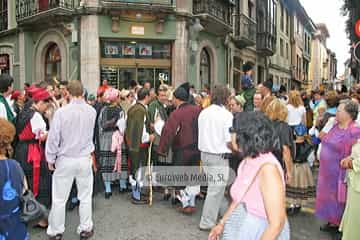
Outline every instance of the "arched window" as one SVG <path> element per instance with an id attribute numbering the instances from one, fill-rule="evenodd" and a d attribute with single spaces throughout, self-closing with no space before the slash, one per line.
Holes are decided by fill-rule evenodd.
<path id="1" fill-rule="evenodd" d="M 201 88 L 203 88 L 205 84 L 206 85 L 211 86 L 211 67 L 210 56 L 207 50 L 205 49 L 206 48 L 202 49 L 200 56 L 200 80 Z"/>
<path id="2" fill-rule="evenodd" d="M 45 80 L 54 80 L 55 77 L 57 81 L 61 80 L 61 57 L 60 50 L 57 44 L 54 43 L 49 46 L 45 56 Z"/>

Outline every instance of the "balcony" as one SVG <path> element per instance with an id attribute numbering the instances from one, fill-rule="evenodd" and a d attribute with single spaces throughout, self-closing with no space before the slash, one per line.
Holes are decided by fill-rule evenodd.
<path id="1" fill-rule="evenodd" d="M 275 36 L 268 32 L 263 32 L 261 33 L 257 33 L 257 38 L 256 43 L 257 47 L 257 51 L 260 55 L 267 56 L 273 56 L 276 50 L 276 36 Z"/>
<path id="2" fill-rule="evenodd" d="M 125 9 L 128 10 L 135 10 L 163 12 L 174 12 L 176 7 L 176 0 L 101 0 L 102 4 L 105 8 L 113 10 L 121 10 Z"/>
<path id="3" fill-rule="evenodd" d="M 69 18 L 75 13 L 75 9 L 78 5 L 78 0 L 16 0 L 16 19 L 19 25 L 23 26 L 26 25 L 32 25 L 40 23 L 47 23 L 51 16 L 52 21 L 56 22 L 65 20 Z"/>
<path id="4" fill-rule="evenodd" d="M 241 14 L 236 16 L 235 25 L 234 42 L 237 47 L 241 49 L 247 47 L 252 46 L 256 44 L 256 24 L 255 20 L 252 19 L 243 14 Z"/>
<path id="5" fill-rule="evenodd" d="M 232 31 L 232 12 L 233 4 L 228 0 L 193 0 L 193 12 L 194 16 L 200 18 L 201 22 L 205 27 L 207 31 L 211 32 L 217 35 L 222 35 Z"/>

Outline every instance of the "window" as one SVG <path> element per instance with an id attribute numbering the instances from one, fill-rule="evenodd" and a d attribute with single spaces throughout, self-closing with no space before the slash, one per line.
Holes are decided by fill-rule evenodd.
<path id="1" fill-rule="evenodd" d="M 201 88 L 203 88 L 205 84 L 209 86 L 211 86 L 211 71 L 210 56 L 207 50 L 205 48 L 201 51 L 200 60 L 200 80 Z"/>
<path id="2" fill-rule="evenodd" d="M 296 30 L 297 34 L 300 34 L 300 22 L 298 18 L 296 18 L 297 25 L 297 29 L 296 27 L 297 31 Z"/>
<path id="3" fill-rule="evenodd" d="M 301 73 L 302 63 L 301 64 L 302 60 L 301 58 L 298 54 L 297 56 L 297 76 L 300 81 L 301 77 Z"/>
<path id="4" fill-rule="evenodd" d="M 290 44 L 286 43 L 286 59 L 289 59 L 289 45 Z"/>
<path id="5" fill-rule="evenodd" d="M 290 16 L 291 15 L 287 14 L 287 24 L 286 29 L 286 33 L 289 37 L 290 29 L 291 20 L 290 22 Z"/>
<path id="6" fill-rule="evenodd" d="M 0 31 L 3 31 L 8 29 L 8 5 L 7 0 L 0 0 L 0 12 L 1 16 L 0 23 Z"/>
<path id="7" fill-rule="evenodd" d="M 284 41 L 281 37 L 280 39 L 280 56 L 283 57 L 284 57 Z"/>
<path id="8" fill-rule="evenodd" d="M 253 13 L 254 5 L 252 1 L 250 0 L 248 0 L 248 16 L 249 18 L 253 18 Z"/>
<path id="9" fill-rule="evenodd" d="M 57 80 L 61 80 L 61 57 L 60 50 L 57 44 L 54 43 L 49 46 L 45 56 L 46 56 L 45 63 L 45 79 L 48 80 L 53 80 L 54 78 Z"/>
<path id="10" fill-rule="evenodd" d="M 258 66 L 257 78 L 258 82 L 256 83 L 260 84 L 258 83 L 263 83 L 264 81 L 264 68 L 260 66 Z"/>
<path id="11" fill-rule="evenodd" d="M 102 44 L 102 49 L 101 53 L 103 58 L 134 58 L 157 59 L 171 59 L 171 45 L 166 43 L 135 42 L 133 41 L 124 42 L 118 41 L 103 41 Z"/>
<path id="12" fill-rule="evenodd" d="M 281 16 L 280 22 L 281 20 L 280 24 L 280 27 L 281 31 L 285 32 L 284 31 L 284 7 L 281 5 L 280 4 L 281 10 L 281 15 L 280 18 Z"/>

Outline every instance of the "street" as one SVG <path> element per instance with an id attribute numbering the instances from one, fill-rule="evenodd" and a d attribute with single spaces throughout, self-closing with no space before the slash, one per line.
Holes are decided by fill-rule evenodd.
<path id="1" fill-rule="evenodd" d="M 94 212 L 95 230 L 94 240 L 157 240 L 161 239 L 176 240 L 190 240 L 207 239 L 207 233 L 199 230 L 198 228 L 203 201 L 198 201 L 198 210 L 196 214 L 192 216 L 187 216 L 177 212 L 171 205 L 170 201 L 166 202 L 161 200 L 161 195 L 157 192 L 154 197 L 154 203 L 152 207 L 145 205 L 133 205 L 130 200 L 130 195 L 126 193 L 123 194 L 115 193 L 110 200 L 106 200 L 99 194 L 95 199 L 95 208 Z M 304 212 L 295 217 L 290 217 L 292 240 L 331 240 L 330 235 L 320 232 L 319 228 L 322 223 L 319 221 L 310 213 Z M 68 240 L 79 239 L 75 231 L 79 221 L 77 208 L 71 212 L 67 212 L 66 227 L 64 239 Z M 32 240 L 46 240 L 47 238 L 45 231 L 34 229 L 30 229 L 31 237 Z"/>

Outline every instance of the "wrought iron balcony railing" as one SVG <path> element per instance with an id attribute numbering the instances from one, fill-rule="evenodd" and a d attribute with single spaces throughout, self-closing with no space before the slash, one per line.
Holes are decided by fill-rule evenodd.
<path id="1" fill-rule="evenodd" d="M 211 16 L 219 20 L 227 25 L 232 25 L 231 18 L 231 11 L 232 5 L 230 1 L 226 0 L 193 0 L 193 12 L 195 15 L 202 14 L 206 14 Z"/>
<path id="2" fill-rule="evenodd" d="M 255 45 L 256 41 L 256 21 L 243 14 L 241 14 L 236 16 L 235 25 L 235 34 L 234 32 L 235 43 L 239 48 L 243 48 L 249 46 Z"/>
<path id="3" fill-rule="evenodd" d="M 165 12 L 174 12 L 175 10 L 176 4 L 176 0 L 101 0 L 101 5 L 107 9 L 115 10 L 119 9 L 148 11 Z"/>
<path id="4" fill-rule="evenodd" d="M 159 5 L 174 5 L 176 0 L 102 0 L 105 2 L 121 3 L 138 4 L 142 4 Z"/>
<path id="5" fill-rule="evenodd" d="M 275 52 L 276 50 L 276 35 L 274 35 L 268 32 L 264 32 L 260 33 L 258 31 L 257 36 L 256 44 L 257 46 L 257 50 L 264 55 L 268 56 L 272 56 Z"/>
<path id="6" fill-rule="evenodd" d="M 76 6 L 78 4 L 78 0 L 16 0 L 16 18 L 18 22 L 25 19 L 50 10 L 56 9 L 69 10 L 73 10 Z"/>

